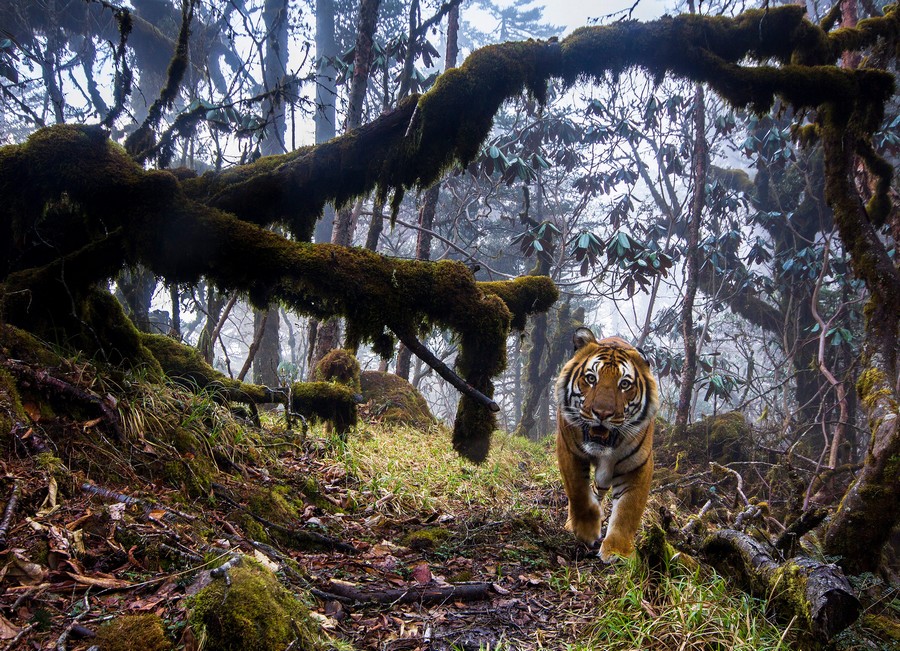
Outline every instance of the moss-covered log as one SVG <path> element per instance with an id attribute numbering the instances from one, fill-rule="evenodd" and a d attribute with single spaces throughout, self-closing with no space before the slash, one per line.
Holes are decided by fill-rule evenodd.
<path id="1" fill-rule="evenodd" d="M 168 376 L 192 389 L 209 390 L 219 394 L 226 400 L 247 403 L 287 403 L 288 389 L 273 389 L 265 386 L 241 382 L 230 378 L 212 368 L 195 348 L 183 345 L 164 335 L 142 334 L 142 341 L 158 361 Z M 360 400 L 357 391 L 343 385 L 330 382 L 297 382 L 292 385 L 290 391 L 292 412 L 311 418 L 317 418 L 331 422 L 339 433 L 343 433 L 356 424 L 356 406 Z"/>
<path id="2" fill-rule="evenodd" d="M 855 621 L 860 611 L 860 603 L 848 581 L 837 566 L 820 563 L 807 558 L 797 557 L 780 563 L 775 560 L 767 547 L 744 533 L 732 530 L 720 530 L 710 535 L 703 543 L 703 552 L 708 561 L 720 572 L 735 579 L 749 592 L 761 599 L 767 599 L 771 606 L 784 622 L 793 621 L 806 636 L 815 642 L 825 642 Z"/>

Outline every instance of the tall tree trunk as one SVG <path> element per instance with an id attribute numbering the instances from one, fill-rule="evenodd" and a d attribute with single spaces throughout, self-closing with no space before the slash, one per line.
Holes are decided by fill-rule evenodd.
<path id="1" fill-rule="evenodd" d="M 117 285 L 127 313 L 137 328 L 143 332 L 150 332 L 150 323 L 149 314 L 152 298 L 157 284 L 155 275 L 144 267 L 140 266 L 134 268 L 122 270 L 117 278 Z"/>
<path id="2" fill-rule="evenodd" d="M 316 0 L 316 35 L 315 39 L 317 63 L 316 82 L 316 110 L 314 116 L 316 144 L 327 142 L 336 136 L 336 80 L 337 72 L 333 64 L 338 54 L 335 36 L 335 13 L 334 0 Z M 331 233 L 334 221 L 334 208 L 329 204 L 325 208 L 322 218 L 318 221 L 315 231 L 315 241 L 319 243 L 331 241 Z"/>
<path id="3" fill-rule="evenodd" d="M 168 335 L 176 339 L 181 340 L 182 336 L 181 327 L 181 316 L 180 295 L 180 291 L 177 284 L 173 283 L 170 288 L 170 299 L 172 306 L 172 311 L 171 326 Z"/>
<path id="4" fill-rule="evenodd" d="M 348 111 L 344 128 L 345 133 L 357 128 L 362 122 L 365 100 L 373 54 L 373 41 L 380 0 L 362 0 L 360 8 L 352 76 L 348 97 Z M 308 373 L 312 374 L 317 364 L 327 352 L 338 346 L 340 325 L 338 319 L 330 319 L 318 327 L 313 357 Z M 337 212 L 331 235 L 331 242 L 345 246 L 351 246 L 355 227 L 354 210 L 350 207 L 345 207 Z"/>
<path id="5" fill-rule="evenodd" d="M 206 319 L 198 341 L 197 348 L 207 363 L 213 366 L 214 356 L 215 341 L 213 337 L 219 318 L 225 303 L 224 296 L 216 290 L 214 286 L 207 284 L 206 307 Z"/>
<path id="6" fill-rule="evenodd" d="M 338 51 L 335 35 L 335 11 L 334 0 L 316 0 L 316 52 L 317 62 L 316 85 L 316 110 L 314 117 L 316 144 L 324 143 L 334 138 L 337 134 L 336 121 L 337 72 L 334 66 Z M 317 243 L 330 243 L 335 219 L 335 212 L 332 204 L 326 204 L 322 216 L 316 224 L 314 239 Z M 313 377 L 316 345 L 320 323 L 314 318 L 310 318 L 307 333 L 306 378 L 310 381 Z"/>
<path id="7" fill-rule="evenodd" d="M 440 198 L 440 181 L 426 191 L 423 203 L 418 216 L 418 221 L 421 228 L 417 233 L 416 260 L 430 260 L 432 233 L 437 206 Z M 445 71 L 456 67 L 458 58 L 459 5 L 455 5 L 448 14 L 447 40 L 445 58 Z M 410 376 L 411 352 L 402 343 L 398 348 L 397 361 L 395 373 L 408 381 Z"/>
<path id="8" fill-rule="evenodd" d="M 282 84 L 287 71 L 288 49 L 288 0 L 266 0 L 263 10 L 263 16 L 266 27 L 264 70 L 264 82 L 266 90 L 270 92 Z M 278 386 L 277 370 L 280 363 L 279 326 L 279 307 L 274 305 L 263 311 L 254 309 L 254 341 L 260 341 L 253 360 L 254 382 L 268 386 Z M 262 105 L 267 118 L 266 136 L 259 147 L 264 156 L 285 153 L 286 118 L 285 103 L 275 98 L 284 96 L 279 92 L 275 97 L 270 95 Z"/>
<path id="9" fill-rule="evenodd" d="M 831 106 L 825 118 L 834 121 L 821 131 L 826 155 L 826 197 L 833 210 L 844 247 L 849 252 L 854 272 L 864 280 L 871 295 L 866 312 L 863 368 L 856 386 L 868 418 L 870 438 L 864 466 L 845 494 L 825 533 L 824 550 L 826 554 L 837 556 L 842 567 L 854 573 L 876 570 L 880 561 L 880 552 L 900 519 L 900 417 L 897 386 L 898 330 L 900 323 L 900 274 L 888 254 L 875 223 L 876 219 L 859 200 L 852 175 L 857 165 L 856 153 L 861 139 L 849 115 Z"/>
<path id="10" fill-rule="evenodd" d="M 524 368 L 524 394 L 520 419 L 517 429 L 518 434 L 533 440 L 538 440 L 549 433 L 549 395 L 553 381 L 567 356 L 571 352 L 572 335 L 577 327 L 583 326 L 584 308 L 580 307 L 570 313 L 570 304 L 568 300 L 559 309 L 554 335 L 546 347 L 547 355 L 543 356 L 543 346 L 537 354 L 534 345 L 529 349 Z M 533 317 L 533 329 L 539 329 L 541 318 L 546 316 L 542 314 Z M 533 341 L 542 341 L 533 335 L 529 339 Z M 544 364 L 540 365 L 541 357 L 546 357 Z"/>
<path id="11" fill-rule="evenodd" d="M 262 327 L 262 335 L 259 339 L 259 345 L 253 360 L 253 379 L 254 383 L 272 387 L 279 386 L 278 369 L 280 358 L 279 331 L 280 311 L 277 305 L 266 311 L 254 311 L 254 330 L 257 335 Z"/>
<path id="12" fill-rule="evenodd" d="M 705 108 L 703 85 L 698 84 L 695 90 L 694 107 L 694 116 L 695 139 L 693 157 L 693 194 L 687 232 L 686 260 L 685 264 L 686 284 L 681 317 L 681 325 L 685 351 L 675 423 L 676 427 L 685 427 L 690 419 L 691 399 L 697 372 L 697 342 L 694 330 L 693 312 L 698 283 L 699 267 L 699 235 L 702 212 L 705 204 L 705 190 L 708 167 L 708 155 L 705 131 Z"/>

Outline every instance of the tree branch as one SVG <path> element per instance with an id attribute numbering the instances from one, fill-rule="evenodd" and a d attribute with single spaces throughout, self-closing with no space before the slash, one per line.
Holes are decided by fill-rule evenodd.
<path id="1" fill-rule="evenodd" d="M 486 407 L 493 412 L 499 412 L 499 407 L 497 403 L 467 383 L 423 345 L 415 336 L 405 335 L 395 331 L 402 343 L 460 392 L 470 397 L 478 403 Z"/>

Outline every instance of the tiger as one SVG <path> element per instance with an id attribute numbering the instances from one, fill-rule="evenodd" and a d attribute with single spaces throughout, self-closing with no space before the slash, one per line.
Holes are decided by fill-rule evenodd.
<path id="1" fill-rule="evenodd" d="M 600 536 L 603 517 L 600 502 L 608 490 L 612 489 L 612 514 L 598 554 L 603 562 L 610 562 L 617 556 L 628 557 L 634 549 L 634 539 L 648 498 L 653 469 L 653 444 L 654 422 L 659 402 L 657 384 L 644 353 L 619 337 L 598 340 L 589 328 L 578 328 L 573 335 L 574 355 L 564 366 L 555 385 L 557 404 L 557 457 L 564 488 L 569 500 L 566 529 L 573 532 L 576 538 L 594 548 Z M 594 470 L 592 491 L 591 466 Z"/>

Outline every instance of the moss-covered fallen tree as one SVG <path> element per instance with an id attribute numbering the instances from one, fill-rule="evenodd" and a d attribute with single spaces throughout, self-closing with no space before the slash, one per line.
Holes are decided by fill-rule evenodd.
<path id="1" fill-rule="evenodd" d="M 491 397 L 491 379 L 504 367 L 504 342 L 510 326 L 524 322 L 519 312 L 545 311 L 557 294 L 549 281 L 529 281 L 531 295 L 512 297 L 509 291 L 479 286 L 464 265 L 394 260 L 356 249 L 306 243 L 326 202 L 341 204 L 373 190 L 396 206 L 407 189 L 427 187 L 454 163 L 469 163 L 476 155 L 502 102 L 525 91 L 543 100 L 547 82 L 554 77 L 570 85 L 581 79 L 601 79 L 637 67 L 658 78 L 670 75 L 705 83 L 734 107 L 764 112 L 778 99 L 799 112 L 810 111 L 816 121 L 797 131 L 804 141 L 820 138 L 826 157 L 826 194 L 856 275 L 864 279 L 874 301 L 867 333 L 867 364 L 889 379 L 896 367 L 900 276 L 877 233 L 888 217 L 891 167 L 873 151 L 871 141 L 894 89 L 893 76 L 883 70 L 838 68 L 834 64 L 844 51 L 875 47 L 894 57 L 900 23 L 897 10 L 833 32 L 804 20 L 800 6 L 747 11 L 735 18 L 690 15 L 580 29 L 561 41 L 509 43 L 479 49 L 461 66 L 445 73 L 425 96 L 408 98 L 395 111 L 328 143 L 196 178 L 180 179 L 167 172 L 142 170 L 100 128 L 60 126 L 36 132 L 27 143 L 0 149 L 0 279 L 4 318 L 30 329 L 93 350 L 108 348 L 103 302 L 94 288 L 128 265 L 142 263 L 169 282 L 194 282 L 204 275 L 224 289 L 241 291 L 259 306 L 278 299 L 294 310 L 319 317 L 339 315 L 347 318 L 349 344 L 370 340 L 382 351 L 394 334 L 408 340 L 430 326 L 449 328 L 459 335 L 458 373 L 475 389 Z M 831 540 L 850 540 L 850 527 L 867 530 L 867 546 L 882 544 L 891 530 L 879 506 L 876 519 L 865 519 L 864 499 L 872 493 L 892 505 L 900 495 L 900 483 L 890 462 L 900 445 L 895 390 L 886 382 L 871 393 L 873 472 L 862 474 L 873 490 L 852 490 Z M 495 420 L 488 409 L 466 396 L 461 400 L 454 430 L 455 447 L 471 458 L 483 459 Z M 859 161 L 873 178 L 871 200 L 861 205 L 853 182 Z M 263 228 L 283 223 L 295 238 L 292 242 Z M 124 346 L 109 357 L 127 359 L 141 350 Z M 862 561 L 869 551 L 840 548 L 842 553 Z"/>

